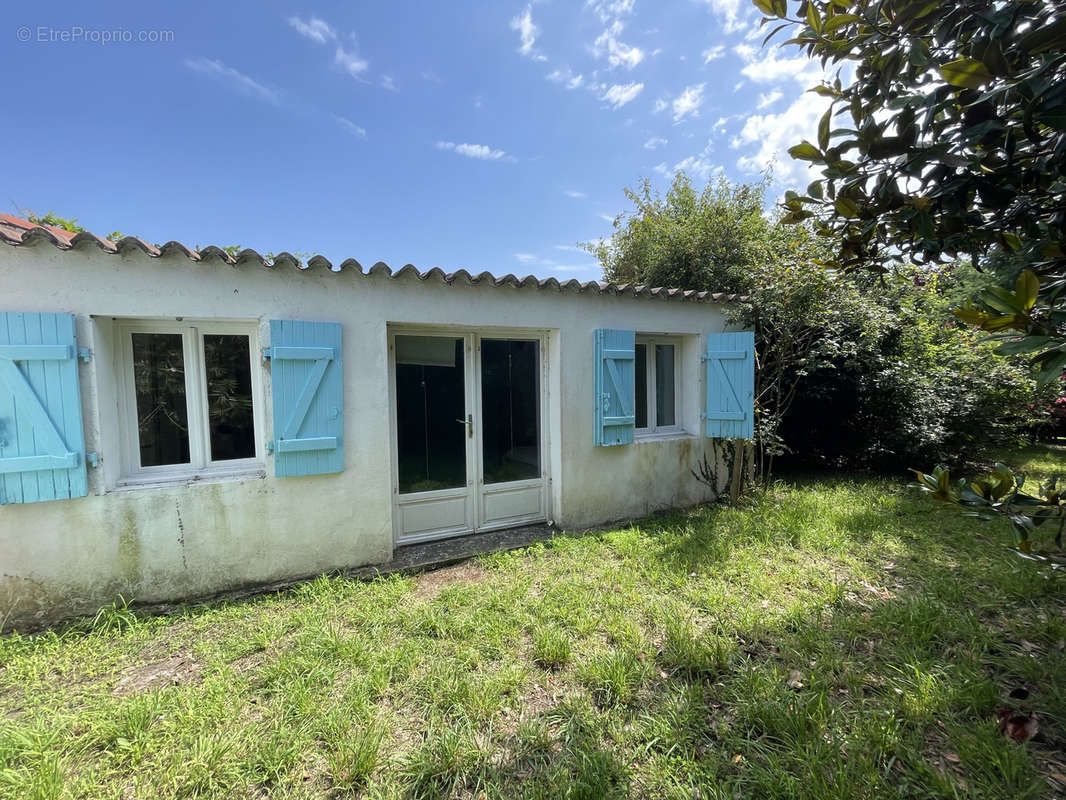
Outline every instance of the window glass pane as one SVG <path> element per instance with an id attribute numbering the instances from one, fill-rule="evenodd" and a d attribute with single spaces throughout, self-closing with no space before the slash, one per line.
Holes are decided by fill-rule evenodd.
<path id="1" fill-rule="evenodd" d="M 539 346 L 537 341 L 495 340 L 482 339 L 481 347 L 483 467 L 485 483 L 493 483 L 536 478 L 540 476 L 538 366 Z"/>
<path id="2" fill-rule="evenodd" d="M 182 334 L 132 333 L 134 376 L 141 466 L 145 467 L 189 463 L 190 457 Z"/>
<path id="3" fill-rule="evenodd" d="M 217 461 L 255 457 L 249 337 L 240 335 L 212 335 L 203 336 L 210 440 L 211 460 Z"/>
<path id="4" fill-rule="evenodd" d="M 675 424 L 675 394 L 674 359 L 675 349 L 674 345 L 655 345 L 656 398 L 656 426 L 671 426 Z"/>
<path id="5" fill-rule="evenodd" d="M 462 338 L 396 336 L 396 366 L 397 437 L 399 492 L 406 493 L 466 486 L 466 449 L 467 431 L 465 403 L 464 346 Z"/>
<path id="6" fill-rule="evenodd" d="M 647 364 L 647 348 L 646 344 L 636 343 L 635 348 L 635 428 L 648 428 Z"/>

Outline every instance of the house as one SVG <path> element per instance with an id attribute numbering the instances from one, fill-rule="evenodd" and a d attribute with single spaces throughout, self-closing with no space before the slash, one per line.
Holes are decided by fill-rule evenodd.
<path id="1" fill-rule="evenodd" d="M 0 523 L 0 618 L 9 628 L 93 611 L 120 595 L 149 603 L 174 600 L 388 561 L 397 545 L 546 522 L 573 529 L 709 500 L 714 492 L 691 475 L 716 438 L 752 437 L 753 334 L 727 331 L 728 295 L 637 286 L 403 268 L 394 273 L 380 262 L 366 272 L 352 259 L 335 267 L 318 255 L 304 266 L 284 252 L 270 263 L 250 249 L 233 258 L 215 246 L 196 251 L 174 241 L 157 248 L 132 237 L 113 242 L 0 215 Z"/>

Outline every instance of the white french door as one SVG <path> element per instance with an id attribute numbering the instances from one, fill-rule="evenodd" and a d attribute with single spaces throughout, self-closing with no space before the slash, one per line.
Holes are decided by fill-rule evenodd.
<path id="1" fill-rule="evenodd" d="M 472 332 L 398 327 L 389 332 L 393 460 L 394 531 L 397 543 L 410 543 L 542 521 L 547 518 L 548 483 L 544 396 L 544 340 L 542 334 L 507 331 Z"/>

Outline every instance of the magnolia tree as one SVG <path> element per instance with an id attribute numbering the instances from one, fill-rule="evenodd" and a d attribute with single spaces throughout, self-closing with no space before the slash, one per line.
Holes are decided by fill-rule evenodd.
<path id="1" fill-rule="evenodd" d="M 772 28 L 765 41 L 786 30 L 791 37 L 783 45 L 797 47 L 836 72 L 836 77 L 810 89 L 830 101 L 813 140 L 795 144 L 789 154 L 816 167 L 821 175 L 802 192 L 786 193 L 787 222 L 810 224 L 835 245 L 826 265 L 840 269 L 882 269 L 902 259 L 923 265 L 967 257 L 980 268 L 1010 261 L 1020 268 L 1009 284 L 989 288 L 955 314 L 999 342 L 998 353 L 1028 357 L 1042 384 L 1059 381 L 1066 365 L 1066 10 L 1061 2 L 882 0 L 870 3 L 841 0 L 753 0 Z M 1034 494 L 1023 493 L 1024 479 L 1000 464 L 991 481 L 954 481 L 944 469 L 919 480 L 936 499 L 963 504 L 983 519 L 1003 515 L 1011 520 L 1019 550 L 1032 552 L 1035 529 L 1054 518 L 1057 546 L 1061 548 L 1063 510 L 1053 483 Z"/>

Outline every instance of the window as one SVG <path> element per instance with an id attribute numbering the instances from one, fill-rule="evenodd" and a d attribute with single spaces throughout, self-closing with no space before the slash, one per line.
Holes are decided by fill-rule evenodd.
<path id="1" fill-rule="evenodd" d="M 257 352 L 254 326 L 235 323 L 120 321 L 116 326 L 120 392 L 119 401 L 126 482 L 178 479 L 259 469 L 260 413 L 257 402 L 258 365 L 251 355 Z"/>
<path id="2" fill-rule="evenodd" d="M 681 432 L 677 402 L 680 392 L 680 375 L 679 364 L 680 344 L 677 338 L 637 336 L 635 346 L 635 426 L 637 435 L 649 435 Z"/>

